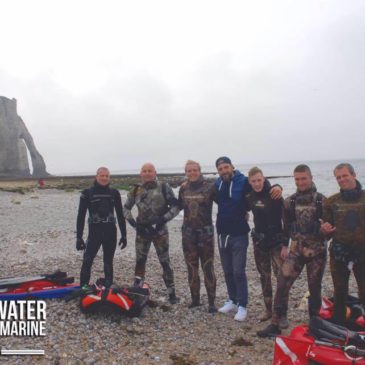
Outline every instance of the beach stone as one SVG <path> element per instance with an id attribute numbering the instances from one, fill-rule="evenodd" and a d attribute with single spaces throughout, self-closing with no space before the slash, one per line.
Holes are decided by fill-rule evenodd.
<path id="1" fill-rule="evenodd" d="M 231 364 L 235 363 L 268 365 L 273 363 L 273 341 L 256 338 L 256 332 L 266 326 L 266 323 L 257 323 L 257 316 L 264 310 L 261 291 L 250 291 L 247 321 L 240 323 L 233 320 L 234 313 L 226 315 L 219 313 L 213 316 L 207 313 L 207 299 L 202 276 L 201 291 L 202 306 L 190 311 L 184 303 L 190 303 L 188 281 L 181 244 L 181 231 L 170 230 L 170 252 L 171 264 L 174 270 L 176 290 L 178 296 L 183 299 L 181 303 L 171 306 L 166 303 L 167 294 L 159 261 L 152 246 L 147 262 L 146 280 L 151 287 L 153 299 L 161 298 L 157 305 L 164 305 L 170 309 L 165 311 L 160 308 L 145 308 L 141 316 L 133 319 L 126 316 L 86 315 L 80 312 L 78 299 L 67 302 L 63 300 L 47 300 L 46 336 L 41 338 L 2 338 L 1 347 L 6 348 L 43 348 L 46 354 L 38 364 L 52 364 L 56 361 L 67 365 L 78 361 L 82 364 L 91 359 L 100 364 L 175 364 L 170 357 L 176 353 L 176 361 L 184 359 L 186 365 Z M 11 204 L 14 193 L 0 191 L 0 213 L 8 212 L 0 217 L 0 228 L 1 246 L 0 269 L 2 277 L 32 275 L 47 272 L 52 272 L 58 268 L 78 280 L 83 256 L 75 250 L 75 225 L 80 192 L 66 193 L 58 189 L 39 190 L 39 200 L 29 199 L 30 192 L 21 197 L 22 205 Z M 115 283 L 120 284 L 133 282 L 135 261 L 134 230 L 128 226 L 128 246 L 122 251 L 117 249 L 114 261 Z M 291 327 L 284 333 L 289 333 L 292 328 L 308 320 L 308 314 L 294 307 L 300 303 L 307 285 L 306 275 L 301 275 L 291 289 L 288 315 Z M 227 293 L 218 250 L 215 250 L 215 271 L 217 278 L 217 306 L 222 305 L 226 299 Z M 247 258 L 247 277 L 253 288 L 261 287 L 250 243 Z M 94 260 L 92 271 L 92 281 L 103 275 L 102 249 Z M 333 294 L 328 267 L 324 276 L 323 295 Z M 175 218 L 168 226 L 177 229 L 183 222 Z M 6 364 L 26 363 L 16 358 L 9 358 Z M 350 292 L 356 292 L 356 280 L 350 279 Z M 238 338 L 246 340 L 242 345 L 230 346 Z M 31 242 L 35 245 L 21 244 L 25 241 Z M 26 254 L 19 251 L 26 248 Z"/>

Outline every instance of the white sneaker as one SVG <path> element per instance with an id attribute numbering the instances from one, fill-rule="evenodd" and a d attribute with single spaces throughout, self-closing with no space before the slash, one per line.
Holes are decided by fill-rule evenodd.
<path id="1" fill-rule="evenodd" d="M 233 303 L 234 302 L 230 300 L 226 302 L 225 303 L 222 307 L 218 309 L 218 312 L 223 313 L 227 313 L 232 312 L 237 310 L 237 306 Z"/>
<path id="2" fill-rule="evenodd" d="M 244 321 L 246 319 L 247 315 L 247 309 L 245 307 L 239 306 L 236 314 L 234 318 L 234 320 L 239 321 Z"/>

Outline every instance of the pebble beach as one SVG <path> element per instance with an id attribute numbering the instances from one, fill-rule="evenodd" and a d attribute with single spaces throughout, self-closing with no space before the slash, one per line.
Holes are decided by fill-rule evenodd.
<path id="1" fill-rule="evenodd" d="M 162 277 L 162 271 L 152 246 L 147 265 L 146 281 L 151 287 L 153 300 L 158 306 L 145 308 L 141 316 L 137 318 L 104 314 L 86 315 L 80 312 L 77 299 L 66 303 L 63 299 L 47 300 L 46 337 L 0 337 L 0 347 L 6 349 L 44 349 L 45 356 L 1 356 L 1 364 L 63 364 L 67 365 L 88 364 L 171 364 L 175 365 L 252 364 L 272 364 L 274 341 L 258 338 L 255 333 L 268 323 L 258 323 L 257 317 L 264 310 L 259 279 L 254 262 L 251 242 L 248 253 L 247 270 L 249 288 L 248 319 L 244 322 L 233 321 L 234 313 L 227 315 L 218 313 L 207 314 L 207 298 L 202 280 L 201 292 L 203 305 L 189 310 L 190 299 L 185 262 L 182 254 L 180 229 L 183 217 L 179 215 L 169 223 L 170 241 L 170 255 L 174 271 L 177 294 L 181 299 L 179 304 L 169 305 Z M 0 241 L 1 249 L 0 277 L 32 275 L 52 272 L 58 269 L 65 271 L 77 281 L 82 261 L 82 253 L 75 250 L 75 223 L 80 192 L 51 189 L 43 190 L 35 189 L 24 194 L 0 191 Z M 132 283 L 134 276 L 134 231 L 128 226 L 128 247 L 124 250 L 117 249 L 114 261 L 114 280 L 116 284 Z M 291 290 L 288 318 L 291 326 L 282 333 L 288 334 L 293 327 L 307 321 L 308 316 L 304 298 L 307 289 L 306 276 L 304 271 Z M 218 252 L 216 248 L 215 269 L 217 277 L 217 307 L 221 306 L 226 299 L 226 289 Z M 98 253 L 93 266 L 93 280 L 103 276 L 102 253 Z M 332 285 L 327 266 L 323 286 L 323 295 L 332 295 Z M 121 190 L 123 203 L 127 193 Z M 355 288 L 354 279 L 350 285 Z"/>

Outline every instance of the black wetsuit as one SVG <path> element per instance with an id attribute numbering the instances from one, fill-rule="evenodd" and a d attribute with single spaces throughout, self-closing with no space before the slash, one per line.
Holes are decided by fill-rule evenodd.
<path id="1" fill-rule="evenodd" d="M 124 217 L 120 194 L 118 190 L 110 188 L 109 185 L 105 186 L 100 185 L 95 181 L 92 187 L 83 191 L 81 195 L 77 219 L 77 239 L 82 238 L 85 222 L 85 216 L 88 209 L 89 215 L 88 221 L 89 227 L 89 231 L 80 276 L 80 285 L 88 284 L 90 279 L 92 263 L 101 245 L 103 248 L 104 270 L 106 284 L 111 285 L 113 281 L 113 260 L 116 247 L 117 236 L 116 225 L 116 220 L 114 214 L 115 209 L 118 223 L 122 237 L 126 237 L 126 225 Z"/>
<path id="2" fill-rule="evenodd" d="M 265 180 L 262 191 L 258 192 L 252 191 L 246 196 L 249 209 L 252 210 L 254 221 L 254 229 L 252 232 L 252 236 L 254 247 L 254 254 L 256 266 L 259 273 L 266 309 L 270 314 L 272 311 L 272 297 L 271 266 L 276 278 L 283 261 L 281 257 L 281 250 L 282 246 L 287 246 L 289 241 L 288 237 L 284 237 L 282 220 L 283 198 L 279 199 L 272 199 L 270 195 L 271 186 L 268 180 Z"/>

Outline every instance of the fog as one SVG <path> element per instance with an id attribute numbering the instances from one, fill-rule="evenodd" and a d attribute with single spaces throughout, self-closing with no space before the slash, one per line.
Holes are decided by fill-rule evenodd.
<path id="1" fill-rule="evenodd" d="M 91 172 L 99 165 L 109 166 L 112 171 L 138 169 L 143 162 L 152 161 L 158 167 L 180 167 L 189 157 L 205 165 L 212 165 L 219 155 L 228 155 L 237 163 L 364 158 L 365 112 L 363 105 L 365 93 L 365 20 L 365 3 L 361 1 L 183 1 L 105 1 L 101 3 L 96 1 L 15 1 L 1 4 L 4 19 L 0 24 L 2 39 L 2 55 L 0 59 L 0 95 L 18 99 L 18 113 L 24 120 L 51 173 Z"/>

